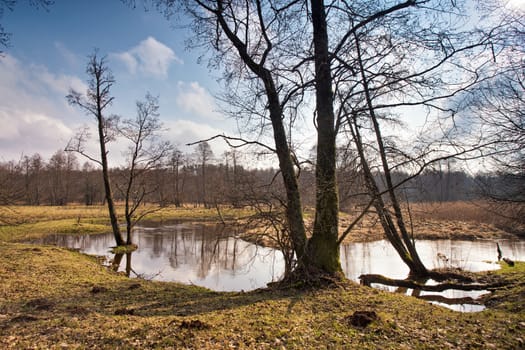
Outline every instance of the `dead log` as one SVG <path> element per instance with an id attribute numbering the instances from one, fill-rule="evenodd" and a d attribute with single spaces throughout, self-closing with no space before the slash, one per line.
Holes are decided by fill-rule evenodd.
<path id="1" fill-rule="evenodd" d="M 417 289 L 425 291 L 441 292 L 450 289 L 467 291 L 484 290 L 492 288 L 497 288 L 506 284 L 504 283 L 481 284 L 475 283 L 471 284 L 455 283 L 448 282 L 435 285 L 427 285 L 407 279 L 403 280 L 389 278 L 381 275 L 373 274 L 366 274 L 359 277 L 362 285 L 370 286 L 373 283 L 406 288 Z"/>
<path id="2" fill-rule="evenodd" d="M 417 298 L 423 300 L 431 302 L 437 302 L 448 305 L 469 304 L 478 305 L 482 305 L 479 301 L 474 299 L 470 297 L 454 298 L 448 298 L 441 295 L 419 295 L 421 296 L 417 296 Z"/>
<path id="3" fill-rule="evenodd" d="M 514 261 L 508 258 L 503 257 L 505 258 L 501 259 L 506 263 L 507 263 L 508 266 L 513 267 L 514 267 L 515 264 Z"/>

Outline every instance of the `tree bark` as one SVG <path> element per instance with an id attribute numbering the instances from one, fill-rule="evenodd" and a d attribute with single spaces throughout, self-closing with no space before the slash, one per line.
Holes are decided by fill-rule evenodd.
<path id="1" fill-rule="evenodd" d="M 325 6 L 322 0 L 311 0 L 311 14 L 312 18 L 315 70 L 315 78 L 317 125 L 317 153 L 316 176 L 316 207 L 313 233 L 308 243 L 308 251 L 309 259 L 314 266 L 330 274 L 342 272 L 339 255 L 338 232 L 338 214 L 339 208 L 336 175 L 336 135 L 333 105 L 332 79 L 331 74 Z"/>
<path id="2" fill-rule="evenodd" d="M 223 16 L 222 2 L 218 0 L 218 8 L 215 10 L 210 10 L 217 16 L 218 24 L 233 45 L 237 50 L 240 57 L 249 69 L 263 82 L 268 102 L 268 108 L 273 131 L 276 152 L 286 192 L 286 217 L 290 229 L 290 233 L 293 243 L 293 248 L 297 256 L 298 266 L 305 266 L 309 264 L 306 261 L 306 232 L 304 224 L 300 194 L 291 154 L 286 135 L 285 128 L 283 124 L 283 113 L 279 96 L 271 71 L 265 67 L 263 62 L 259 63 L 255 62 L 248 52 L 245 44 L 236 35 L 231 29 Z"/>
<path id="3" fill-rule="evenodd" d="M 99 107 L 99 113 L 97 117 L 98 121 L 98 130 L 100 143 L 101 159 L 104 186 L 105 192 L 105 196 L 108 208 L 112 229 L 117 246 L 121 246 L 126 245 L 122 237 L 112 193 L 109 172 L 108 162 L 107 157 L 107 153 L 104 140 L 105 140 L 103 126 L 102 113 Z"/>
<path id="4" fill-rule="evenodd" d="M 93 70 L 94 78 L 96 81 L 96 105 L 96 114 L 99 140 L 101 156 L 100 160 L 101 160 L 105 193 L 112 229 L 117 246 L 122 246 L 126 244 L 122 237 L 112 193 L 107 155 L 106 144 L 106 135 L 104 131 L 103 103 L 102 98 L 103 91 L 101 91 L 101 87 L 103 79 L 104 69 L 102 62 L 98 63 L 95 55 L 92 59 Z"/>
<path id="5" fill-rule="evenodd" d="M 410 269 L 410 274 L 414 276 L 428 276 L 428 271 L 422 262 L 416 250 L 414 241 L 411 239 L 406 228 L 391 176 L 391 172 L 389 167 L 382 135 L 370 92 L 368 80 L 364 69 L 358 35 L 354 33 L 356 44 L 358 63 L 364 92 L 369 114 L 375 134 L 382 166 L 386 182 L 387 190 L 391 203 L 393 207 L 397 225 L 397 229 L 392 219 L 390 214 L 383 203 L 376 206 L 379 215 L 383 217 L 388 222 L 387 226 L 383 225 L 388 238 Z M 369 174 L 369 180 L 375 184 L 372 174 Z M 362 159 L 364 159 L 364 152 L 362 152 Z M 381 199 L 379 195 L 378 199 Z"/>

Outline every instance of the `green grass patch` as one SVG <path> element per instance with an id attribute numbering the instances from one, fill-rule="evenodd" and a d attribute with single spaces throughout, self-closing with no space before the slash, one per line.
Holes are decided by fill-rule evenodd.
<path id="1" fill-rule="evenodd" d="M 25 241 L 53 234 L 98 234 L 111 232 L 107 208 L 103 206 L 89 206 L 70 205 L 66 206 L 0 206 L 0 241 Z M 174 220 L 219 221 L 220 219 L 216 208 L 188 207 L 177 208 L 173 206 L 159 208 L 150 205 L 142 209 L 151 212 L 143 219 L 154 221 Z M 253 214 L 249 209 L 224 207 L 219 210 L 224 220 L 236 220 Z M 117 211 L 121 223 L 125 223 L 123 215 L 124 210 L 123 205 L 117 205 Z"/>
<path id="2" fill-rule="evenodd" d="M 130 244 L 132 245 L 116 246 L 111 248 L 110 252 L 114 254 L 122 254 L 131 253 L 137 250 L 138 246 L 135 244 Z"/>
<path id="3" fill-rule="evenodd" d="M 55 220 L 6 226 L 0 226 L 0 241 L 25 241 L 42 237 L 43 236 L 53 234 L 73 234 L 77 235 L 88 234 L 98 234 L 111 232 L 111 228 L 107 225 L 93 222 L 82 222 L 78 223 L 78 221 L 73 219 L 58 219 L 60 220 Z"/>

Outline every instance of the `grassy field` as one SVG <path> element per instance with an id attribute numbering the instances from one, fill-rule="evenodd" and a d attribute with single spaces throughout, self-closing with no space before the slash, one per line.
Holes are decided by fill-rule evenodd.
<path id="1" fill-rule="evenodd" d="M 112 232 L 106 207 L 101 205 L 89 206 L 67 205 L 69 206 L 0 206 L 0 241 L 26 241 L 48 234 L 95 234 Z M 159 210 L 155 207 L 144 207 L 142 210 L 153 211 L 143 219 L 156 221 L 169 220 L 179 220 L 220 221 L 220 216 L 216 208 L 210 209 L 186 206 L 181 208 L 167 207 Z M 245 209 L 221 208 L 220 213 L 224 220 L 234 220 L 252 213 Z M 123 224 L 123 217 L 124 209 L 122 205 L 116 208 Z"/>
<path id="2" fill-rule="evenodd" d="M 519 227 L 509 227 L 508 221 L 487 208 L 482 202 L 450 202 L 448 203 L 422 203 L 412 204 L 410 212 L 406 211 L 406 218 L 413 218 L 409 221 L 414 237 L 421 239 L 463 239 L 470 240 L 480 238 L 489 239 L 494 238 L 517 239 L 524 229 Z M 88 234 L 107 233 L 111 232 L 106 206 L 101 205 L 93 206 L 67 205 L 69 206 L 0 206 L 0 241 L 27 241 L 48 234 Z M 232 223 L 255 213 L 251 210 L 226 207 L 220 208 L 220 215 L 216 208 L 207 209 L 202 207 L 186 206 L 179 209 L 171 206 L 149 213 L 144 219 L 153 221 L 177 220 L 219 221 L 223 219 Z M 346 241 L 370 241 L 384 238 L 382 228 L 373 214 L 369 214 L 356 226 Z M 355 212 L 340 213 L 340 230 L 342 233 L 360 212 L 356 210 Z M 256 236 L 261 230 L 257 227 L 253 227 L 244 238 L 271 245 L 271 241 L 260 237 L 250 237 L 252 233 Z M 305 221 L 311 225 L 313 218 L 313 210 L 305 210 Z M 123 218 L 123 205 L 117 207 L 118 214 Z M 143 210 L 157 209 L 153 207 L 144 207 Z"/>
<path id="3" fill-rule="evenodd" d="M 525 263 L 519 263 L 513 268 L 505 267 L 500 271 L 478 275 L 482 281 L 506 281 L 509 285 L 487 297 L 488 310 L 478 313 L 459 313 L 407 296 L 380 291 L 345 281 L 329 287 L 275 290 L 269 289 L 238 293 L 215 292 L 194 286 L 126 278 L 103 267 L 95 258 L 61 248 L 13 243 L 52 233 L 82 234 L 108 232 L 109 227 L 105 208 L 80 206 L 44 207 L 1 207 L 0 212 L 3 223 L 0 227 L 0 348 L 11 349 L 42 348 L 115 349 L 141 348 L 206 349 L 378 349 L 517 349 L 525 346 Z M 427 217 L 432 212 L 428 208 L 414 213 L 415 221 L 428 228 L 427 220 L 446 230 L 470 224 L 471 235 L 504 235 L 494 225 L 464 218 L 452 220 L 447 215 Z M 218 220 L 217 209 L 187 208 L 179 209 L 167 208 L 150 215 L 151 220 L 185 219 Z M 375 312 L 375 320 L 367 327 L 353 326 L 352 315 L 357 311 Z M 251 213 L 243 210 L 222 209 L 220 214 L 226 219 L 239 219 Z M 361 241 L 366 233 L 374 230 L 373 218 L 367 218 L 356 235 Z M 342 214 L 342 224 L 351 219 L 351 214 Z M 484 225 L 490 228 L 488 233 L 480 229 Z M 376 231 L 370 237 L 378 236 Z"/>
<path id="4" fill-rule="evenodd" d="M 345 282 L 319 289 L 260 290 L 244 293 L 221 293 L 186 285 L 129 279 L 105 269 L 93 258 L 61 248 L 26 245 L 15 243 L 0 243 L 0 349 L 50 348 L 87 349 L 169 348 L 174 349 L 458 349 L 516 349 L 525 347 L 525 263 L 487 275 L 490 280 L 505 279 L 513 283 L 504 290 L 493 294 L 490 301 L 491 308 L 479 313 L 460 313 L 426 303 L 414 298 L 363 287 L 351 282 Z M 369 326 L 363 327 L 352 325 L 352 315 L 357 311 L 372 311 L 378 316 Z"/>

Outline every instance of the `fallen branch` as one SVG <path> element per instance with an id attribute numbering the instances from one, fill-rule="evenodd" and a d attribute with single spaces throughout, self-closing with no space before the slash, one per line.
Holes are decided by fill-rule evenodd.
<path id="1" fill-rule="evenodd" d="M 479 301 L 474 299 L 470 297 L 456 298 L 448 298 L 441 295 L 423 295 L 421 296 L 417 296 L 417 298 L 423 300 L 431 302 L 438 302 L 443 304 L 452 305 L 464 304 L 481 305 Z"/>
<path id="2" fill-rule="evenodd" d="M 498 288 L 507 284 L 502 282 L 489 284 L 479 284 L 447 283 L 443 283 L 436 285 L 427 285 L 407 279 L 406 280 L 392 279 L 381 275 L 371 274 L 359 276 L 362 285 L 370 286 L 373 283 L 415 289 L 426 291 L 440 292 L 451 289 L 467 291 L 484 290 Z"/>

